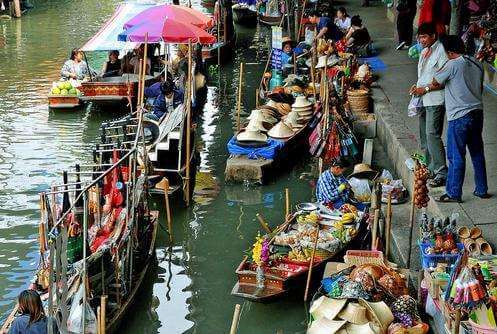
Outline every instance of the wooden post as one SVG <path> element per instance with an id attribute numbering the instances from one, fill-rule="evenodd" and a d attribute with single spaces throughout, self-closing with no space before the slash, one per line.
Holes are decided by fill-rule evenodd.
<path id="1" fill-rule="evenodd" d="M 106 303 L 107 297 L 108 296 L 104 295 L 102 297 L 101 295 L 100 306 L 100 334 L 105 334 L 106 332 Z"/>
<path id="2" fill-rule="evenodd" d="M 300 40 L 301 32 L 301 28 L 302 28 L 301 24 L 303 19 L 306 6 L 307 0 L 304 0 L 302 9 L 300 19 L 298 22 L 298 31 L 297 42 L 299 38 Z"/>
<path id="3" fill-rule="evenodd" d="M 261 214 L 257 213 L 256 216 L 256 217 L 265 231 L 270 234 L 273 232 L 271 230 L 264 218 Z"/>
<path id="4" fill-rule="evenodd" d="M 460 330 L 461 314 L 461 310 L 459 307 L 456 311 L 455 321 L 452 330 L 453 334 L 459 334 Z"/>
<path id="5" fill-rule="evenodd" d="M 16 18 L 20 18 L 22 13 L 21 10 L 20 0 L 13 0 L 14 11 L 14 15 Z"/>
<path id="6" fill-rule="evenodd" d="M 411 268 L 411 263 L 412 243 L 413 234 L 415 215 L 415 192 L 414 190 L 416 186 L 415 177 L 414 175 L 413 177 L 413 183 L 412 190 L 410 214 L 409 224 L 409 234 L 408 249 L 407 268 Z"/>
<path id="7" fill-rule="evenodd" d="M 102 334 L 101 328 L 102 326 L 101 312 L 101 308 L 99 305 L 97 308 L 97 334 Z M 2 334 L 1 332 L 0 334 Z"/>
<path id="8" fill-rule="evenodd" d="M 168 225 L 169 237 L 170 241 L 172 241 L 172 234 L 173 236 L 172 227 L 172 221 L 170 208 L 169 197 L 169 182 L 167 178 L 164 178 L 164 193 L 165 199 L 164 197 L 166 208 L 166 217 Z"/>
<path id="9" fill-rule="evenodd" d="M 236 126 L 236 131 L 239 132 L 241 124 L 240 123 L 241 101 L 242 95 L 242 88 L 243 72 L 244 64 L 242 61 L 240 64 L 239 83 L 238 88 L 237 107 Z"/>
<path id="10" fill-rule="evenodd" d="M 289 189 L 287 188 L 285 188 L 285 220 L 290 214 L 290 200 Z"/>
<path id="11" fill-rule="evenodd" d="M 255 103 L 255 108 L 257 109 L 259 106 L 259 93 L 260 91 L 258 87 L 255 91 L 256 92 Z"/>
<path id="12" fill-rule="evenodd" d="M 374 214 L 373 224 L 372 229 L 371 235 L 372 237 L 371 246 L 371 250 L 376 250 L 376 244 L 378 232 L 378 227 L 380 211 L 379 209 L 375 209 Z"/>
<path id="13" fill-rule="evenodd" d="M 392 196 L 391 192 L 388 193 L 387 204 L 386 215 L 385 236 L 385 257 L 388 261 L 390 250 L 390 235 L 391 231 L 392 215 Z"/>
<path id="14" fill-rule="evenodd" d="M 141 89 L 140 93 L 141 97 L 141 107 L 145 106 L 144 105 L 144 95 L 145 83 L 147 63 L 148 45 L 148 33 L 145 33 L 144 43 L 143 56 L 143 60 L 142 81 Z"/>
<path id="15" fill-rule="evenodd" d="M 230 330 L 230 334 L 236 334 L 238 326 L 240 316 L 240 312 L 241 308 L 240 304 L 236 304 L 232 320 L 232 322 Z"/>
<path id="16" fill-rule="evenodd" d="M 185 202 L 188 207 L 190 203 L 190 169 L 191 147 L 191 90 L 192 78 L 191 74 L 192 68 L 192 45 L 190 40 L 188 46 L 188 81 L 187 85 L 188 89 L 187 96 L 187 113 L 186 146 L 186 178 L 185 176 L 186 184 Z"/>
<path id="17" fill-rule="evenodd" d="M 319 236 L 319 224 L 317 224 L 316 230 L 316 234 L 312 253 L 311 258 L 309 262 L 309 266 L 307 278 L 305 291 L 304 296 L 304 302 L 306 302 L 308 298 L 308 293 L 309 291 L 312 274 L 313 265 Z"/>
<path id="18" fill-rule="evenodd" d="M 142 77 L 142 70 L 143 66 L 142 63 L 142 59 L 139 59 L 139 63 L 138 80 L 137 99 L 137 110 L 139 110 L 141 105 L 141 95 Z"/>

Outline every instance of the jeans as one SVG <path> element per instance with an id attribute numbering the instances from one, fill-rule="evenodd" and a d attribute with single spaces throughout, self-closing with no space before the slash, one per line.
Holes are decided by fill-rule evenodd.
<path id="1" fill-rule="evenodd" d="M 483 140 L 482 141 L 483 119 L 483 110 L 474 110 L 464 116 L 448 122 L 447 143 L 447 152 L 449 164 L 448 175 L 446 186 L 446 192 L 451 198 L 460 199 L 462 195 L 462 189 L 465 173 L 465 163 L 466 147 L 468 147 L 472 162 L 474 171 L 475 186 L 475 195 L 485 195 L 488 190 Z"/>
<path id="2" fill-rule="evenodd" d="M 437 106 L 428 106 L 423 108 L 419 118 L 419 124 L 421 148 L 426 158 L 429 170 L 436 176 L 446 179 L 447 174 L 447 170 L 445 150 L 442 138 L 445 109 L 444 105 Z"/>

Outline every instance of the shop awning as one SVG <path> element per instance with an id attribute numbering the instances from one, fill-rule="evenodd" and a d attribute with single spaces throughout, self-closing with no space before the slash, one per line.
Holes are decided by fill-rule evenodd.
<path id="1" fill-rule="evenodd" d="M 103 51 L 116 50 L 131 49 L 138 43 L 130 42 L 124 42 L 118 41 L 118 36 L 123 30 L 124 24 L 141 12 L 156 5 L 157 4 L 129 3 L 125 3 L 118 6 L 118 7 L 114 13 L 105 23 L 97 33 L 87 42 L 81 48 L 82 51 Z"/>

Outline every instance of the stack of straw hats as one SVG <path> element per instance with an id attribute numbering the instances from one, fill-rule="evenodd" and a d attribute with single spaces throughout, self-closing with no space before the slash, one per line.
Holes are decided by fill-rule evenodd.
<path id="1" fill-rule="evenodd" d="M 238 142 L 250 142 L 265 143 L 268 139 L 266 134 L 262 133 L 262 132 L 259 127 L 255 126 L 253 125 L 255 124 L 249 124 L 243 131 L 238 134 L 236 138 Z"/>
<path id="2" fill-rule="evenodd" d="M 308 101 L 306 97 L 302 96 L 298 96 L 295 101 L 295 102 L 292 106 L 292 111 L 294 111 L 298 113 L 300 123 L 304 123 L 310 119 L 311 117 L 312 119 L 313 111 L 313 106 L 312 102 Z"/>
<path id="3" fill-rule="evenodd" d="M 268 131 L 268 136 L 269 136 L 276 139 L 286 139 L 292 136 L 293 136 L 294 132 L 291 127 L 287 125 L 284 121 L 281 121 L 278 123 Z"/>
<path id="4" fill-rule="evenodd" d="M 314 320 L 308 330 L 307 334 L 340 334 L 344 333 L 351 334 L 375 334 L 386 333 L 389 325 L 393 322 L 394 318 L 390 308 L 383 302 L 369 302 L 359 298 L 359 302 L 354 302 L 348 299 L 334 299 L 324 296 L 322 296 L 314 301 L 310 309 L 310 313 Z"/>

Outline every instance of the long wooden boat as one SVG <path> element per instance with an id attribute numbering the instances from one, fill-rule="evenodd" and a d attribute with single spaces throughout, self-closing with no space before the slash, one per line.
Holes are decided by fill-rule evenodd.
<path id="1" fill-rule="evenodd" d="M 257 266 L 253 263 L 245 256 L 237 268 L 235 272 L 237 276 L 237 281 L 232 290 L 231 294 L 255 302 L 270 302 L 285 295 L 292 290 L 299 290 L 305 287 L 307 275 L 309 270 L 309 261 L 294 261 L 284 257 L 281 259 L 272 261 L 271 265 L 264 268 L 264 287 L 259 287 L 257 283 L 258 279 Z M 366 216 L 364 216 L 355 226 L 357 232 L 353 238 L 347 243 L 342 245 L 335 253 L 326 255 L 316 254 L 312 267 L 313 277 L 321 277 L 326 263 L 331 259 L 339 257 L 358 240 L 360 240 L 365 230 L 365 222 Z M 297 222 L 292 222 L 289 226 Z"/>
<path id="2" fill-rule="evenodd" d="M 272 16 L 266 15 L 259 13 L 258 16 L 259 22 L 263 24 L 271 26 L 275 26 L 280 25 L 282 19 L 282 15 L 276 16 Z"/>
<path id="3" fill-rule="evenodd" d="M 248 6 L 239 4 L 236 4 L 232 6 L 233 14 L 233 19 L 236 24 L 245 26 L 250 27 L 256 26 L 257 22 L 257 19 L 258 15 L 256 10 L 251 10 Z"/>
<path id="4" fill-rule="evenodd" d="M 206 66 L 218 64 L 218 57 L 221 64 L 229 62 L 234 51 L 235 44 L 235 40 L 233 39 L 226 42 L 222 41 L 208 46 L 204 46 L 202 49 L 202 57 Z"/>
<path id="5" fill-rule="evenodd" d="M 63 110 L 79 108 L 82 104 L 80 98 L 77 96 L 71 96 L 57 95 L 49 94 L 47 97 L 48 101 L 48 105 L 50 109 L 65 109 Z"/>

